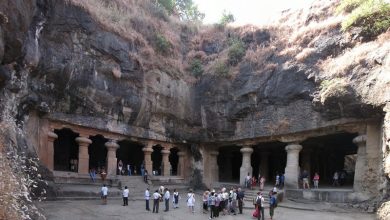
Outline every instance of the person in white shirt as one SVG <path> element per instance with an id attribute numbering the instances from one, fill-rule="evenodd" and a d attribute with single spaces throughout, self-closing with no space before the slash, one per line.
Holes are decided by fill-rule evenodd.
<path id="1" fill-rule="evenodd" d="M 105 204 L 106 206 L 107 202 L 108 188 L 107 187 L 104 183 L 103 186 L 101 189 L 101 196 L 103 203 L 104 204 Z"/>
<path id="2" fill-rule="evenodd" d="M 153 213 L 158 213 L 159 208 L 159 204 L 161 196 L 159 192 L 158 191 L 157 189 L 154 194 L 153 192 Z"/>
<path id="3" fill-rule="evenodd" d="M 195 212 L 194 210 L 195 200 L 195 196 L 192 190 L 192 188 L 187 195 L 187 206 L 189 207 L 189 211 L 193 213 Z"/>
<path id="4" fill-rule="evenodd" d="M 150 195 L 149 189 L 148 187 L 145 191 L 145 196 L 146 206 L 146 210 L 149 211 L 150 211 L 149 205 Z"/>
<path id="5" fill-rule="evenodd" d="M 165 191 L 164 196 L 165 204 L 165 208 L 164 212 L 170 211 L 169 210 L 169 205 L 170 193 L 168 188 L 166 188 Z"/>
<path id="6" fill-rule="evenodd" d="M 129 190 L 127 186 L 126 185 L 122 193 L 123 199 L 123 206 L 128 206 L 128 202 Z"/>

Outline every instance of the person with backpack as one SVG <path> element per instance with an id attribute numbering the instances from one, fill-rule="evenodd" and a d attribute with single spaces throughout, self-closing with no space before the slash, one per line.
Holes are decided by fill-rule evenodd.
<path id="1" fill-rule="evenodd" d="M 215 193 L 213 192 L 211 192 L 208 198 L 208 205 L 210 208 L 210 215 L 209 219 L 211 219 L 216 217 L 215 212 L 216 212 L 215 209 L 215 202 L 216 198 L 215 197 Z"/>
<path id="2" fill-rule="evenodd" d="M 270 219 L 272 220 L 272 219 L 274 215 L 274 210 L 277 206 L 277 202 L 276 193 L 273 193 L 270 197 L 269 203 L 270 205 L 269 210 L 270 208 Z"/>
<path id="3" fill-rule="evenodd" d="M 259 193 L 258 191 L 257 195 L 254 200 L 255 210 L 254 214 L 253 212 L 253 217 L 258 218 L 256 219 L 260 220 L 261 217 L 261 219 L 264 220 L 264 199 L 260 191 Z"/>
<path id="4" fill-rule="evenodd" d="M 243 201 L 245 196 L 243 190 L 242 192 L 241 188 L 238 188 L 237 197 L 238 202 L 239 214 L 242 214 L 243 212 Z"/>

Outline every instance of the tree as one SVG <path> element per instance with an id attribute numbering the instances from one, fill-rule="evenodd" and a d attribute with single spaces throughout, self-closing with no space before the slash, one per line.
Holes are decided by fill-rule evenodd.
<path id="1" fill-rule="evenodd" d="M 227 12 L 225 9 L 222 14 L 222 16 L 219 23 L 222 26 L 226 26 L 226 25 L 235 21 L 235 17 L 234 16 L 231 12 Z"/>
<path id="2" fill-rule="evenodd" d="M 205 16 L 205 14 L 199 11 L 198 6 L 191 0 L 157 0 L 156 3 L 167 11 L 169 15 L 176 15 L 182 20 L 197 22 L 202 22 Z"/>

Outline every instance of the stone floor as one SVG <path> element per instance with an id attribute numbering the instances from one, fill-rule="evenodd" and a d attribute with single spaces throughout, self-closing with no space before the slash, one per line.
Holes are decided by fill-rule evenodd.
<path id="1" fill-rule="evenodd" d="M 147 220 L 184 219 L 182 220 L 208 219 L 208 215 L 202 213 L 201 208 L 201 204 L 198 197 L 197 201 L 196 212 L 192 215 L 188 210 L 183 199 L 180 203 L 181 207 L 177 209 L 167 212 L 163 212 L 163 203 L 160 203 L 160 212 L 157 214 L 145 211 L 143 201 L 129 201 L 129 206 L 125 207 L 121 206 L 121 199 L 109 200 L 107 205 L 101 205 L 100 200 L 96 200 L 68 201 L 70 200 L 43 202 L 37 203 L 37 206 L 43 209 L 46 216 L 49 220 L 66 220 L 70 219 L 85 220 L 103 220 L 138 219 Z M 329 211 L 329 207 L 324 208 L 323 206 L 313 204 L 309 206 L 306 204 L 302 204 L 290 202 L 289 208 L 279 207 L 276 209 L 274 219 L 279 220 L 289 220 L 293 219 L 306 220 L 318 219 L 335 220 L 366 220 L 375 219 L 374 214 L 368 214 L 344 211 L 339 209 Z M 252 210 L 245 210 L 243 215 L 220 216 L 219 219 L 253 219 L 251 215 Z M 265 219 L 269 219 L 268 209 L 266 209 Z M 303 206 L 306 209 L 299 209 Z"/>

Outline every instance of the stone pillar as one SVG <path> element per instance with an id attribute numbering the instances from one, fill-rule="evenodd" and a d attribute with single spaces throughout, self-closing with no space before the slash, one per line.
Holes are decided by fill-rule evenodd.
<path id="1" fill-rule="evenodd" d="M 161 150 L 162 158 L 162 175 L 165 176 L 170 176 L 170 171 L 171 163 L 170 165 L 169 158 L 170 152 L 169 148 L 163 148 L 165 149 Z"/>
<path id="2" fill-rule="evenodd" d="M 91 140 L 85 137 L 78 137 L 75 139 L 78 144 L 79 144 L 78 163 L 78 173 L 81 174 L 88 174 L 89 172 L 89 160 L 88 147 L 92 142 Z"/>
<path id="3" fill-rule="evenodd" d="M 355 192 L 363 192 L 363 181 L 364 175 L 366 171 L 366 135 L 361 135 L 354 138 L 353 141 L 358 147 L 357 154 L 357 158 L 355 166 L 354 184 L 353 187 Z"/>
<path id="4" fill-rule="evenodd" d="M 270 153 L 271 152 L 260 152 L 260 170 L 259 168 L 261 176 L 264 176 L 267 182 L 270 179 L 268 179 L 269 177 L 269 171 L 268 164 L 269 160 L 268 160 Z"/>
<path id="5" fill-rule="evenodd" d="M 46 165 L 49 170 L 53 171 L 54 169 L 54 142 L 58 137 L 59 136 L 55 133 L 51 131 L 49 131 L 48 134 L 48 143 L 46 159 Z"/>
<path id="6" fill-rule="evenodd" d="M 218 182 L 219 180 L 219 169 L 218 165 L 217 158 L 219 154 L 219 152 L 217 151 L 211 151 L 210 154 L 210 160 L 209 164 L 211 171 L 211 177 L 210 179 L 211 183 Z"/>
<path id="7" fill-rule="evenodd" d="M 240 184 L 246 185 L 245 184 L 245 177 L 247 176 L 248 172 L 251 177 L 252 175 L 251 156 L 253 150 L 251 147 L 242 147 L 240 151 L 242 154 L 243 155 L 242 164 L 240 168 Z"/>
<path id="8" fill-rule="evenodd" d="M 178 157 L 178 163 L 177 172 L 177 176 L 185 177 L 184 176 L 184 170 L 185 166 L 184 162 L 185 156 L 186 155 L 185 152 L 181 152 L 181 151 L 177 153 Z"/>
<path id="9" fill-rule="evenodd" d="M 285 147 L 287 154 L 287 162 L 285 170 L 285 187 L 288 188 L 292 189 L 296 189 L 300 186 L 298 186 L 299 172 L 299 153 L 302 148 L 302 146 L 298 144 L 290 144 Z"/>
<path id="10" fill-rule="evenodd" d="M 311 179 L 311 174 L 312 176 L 311 169 L 311 153 L 312 153 L 311 149 L 306 149 L 302 151 L 302 169 L 307 171 L 309 175 L 309 179 Z"/>
<path id="11" fill-rule="evenodd" d="M 116 175 L 117 167 L 117 161 L 116 152 L 119 147 L 121 147 L 113 140 L 111 140 L 107 142 L 106 141 L 105 145 L 107 149 L 107 160 L 106 158 L 107 165 L 106 170 L 107 168 L 107 176 L 110 177 L 111 175 L 111 177 Z"/>
<path id="12" fill-rule="evenodd" d="M 153 151 L 153 143 L 147 143 L 145 147 L 141 150 L 144 152 L 144 156 L 145 170 L 147 170 L 148 174 L 151 175 L 152 175 L 153 169 L 153 163 L 151 157 L 151 155 Z"/>

